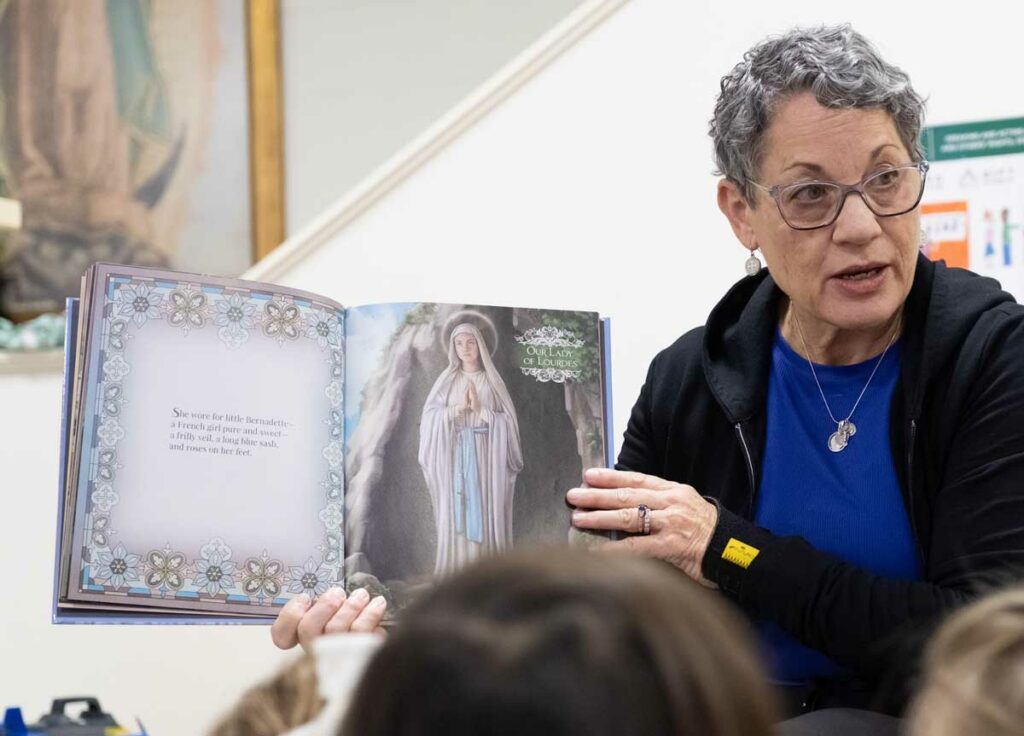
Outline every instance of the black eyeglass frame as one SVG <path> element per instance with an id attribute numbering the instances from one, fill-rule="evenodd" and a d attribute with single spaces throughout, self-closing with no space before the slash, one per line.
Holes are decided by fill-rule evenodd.
<path id="1" fill-rule="evenodd" d="M 893 217 L 908 213 L 919 205 L 924 193 L 927 175 L 930 165 L 926 159 L 915 163 L 892 167 L 872 174 L 854 185 L 845 185 L 834 182 L 815 180 L 776 185 L 768 187 L 750 179 L 746 180 L 751 184 L 768 193 L 773 199 L 784 222 L 794 230 L 806 231 L 819 229 L 833 225 L 839 217 L 849 195 L 854 192 L 859 195 L 866 206 L 877 217 Z M 814 184 L 838 187 L 840 191 L 839 203 L 834 214 L 827 222 L 812 226 L 795 226 L 787 219 L 782 207 L 780 196 L 783 191 L 792 187 L 805 186 Z M 905 209 L 894 213 L 878 213 L 871 204 L 870 198 L 866 197 L 862 189 L 865 183 L 876 177 L 894 170 L 911 169 L 917 169 L 921 176 L 921 186 L 917 197 L 912 205 Z"/>

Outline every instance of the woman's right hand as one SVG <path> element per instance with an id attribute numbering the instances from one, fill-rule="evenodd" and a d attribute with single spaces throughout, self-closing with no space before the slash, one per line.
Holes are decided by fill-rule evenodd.
<path id="1" fill-rule="evenodd" d="M 372 599 L 365 589 L 360 588 L 347 596 L 342 588 L 334 587 L 312 602 L 308 595 L 302 594 L 292 599 L 281 609 L 271 629 L 271 636 L 275 645 L 282 649 L 290 649 L 299 644 L 305 651 L 311 651 L 310 645 L 313 640 L 322 635 L 348 632 L 386 634 L 380 624 L 386 610 L 386 601 L 382 595 Z"/>

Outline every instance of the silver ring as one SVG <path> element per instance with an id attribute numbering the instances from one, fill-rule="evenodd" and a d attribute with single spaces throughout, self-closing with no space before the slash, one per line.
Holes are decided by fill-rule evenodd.
<path id="1" fill-rule="evenodd" d="M 645 535 L 649 535 L 651 531 L 651 508 L 645 504 L 641 504 L 637 507 L 639 519 L 641 524 L 641 529 L 639 533 Z"/>

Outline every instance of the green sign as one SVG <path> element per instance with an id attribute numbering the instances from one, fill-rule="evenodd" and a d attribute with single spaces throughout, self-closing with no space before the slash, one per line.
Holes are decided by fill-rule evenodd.
<path id="1" fill-rule="evenodd" d="M 924 130 L 923 137 L 926 158 L 932 162 L 956 159 L 1024 153 L 1024 118 L 1000 120 L 931 127 Z"/>

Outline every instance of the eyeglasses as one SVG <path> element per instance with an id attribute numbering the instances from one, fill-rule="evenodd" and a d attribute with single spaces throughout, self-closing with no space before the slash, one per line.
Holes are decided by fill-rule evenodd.
<path id="1" fill-rule="evenodd" d="M 904 214 L 916 208 L 922 197 L 929 165 L 926 160 L 917 163 L 885 169 L 868 176 L 856 185 L 848 186 L 832 182 L 810 181 L 767 187 L 750 179 L 748 182 L 768 193 L 775 201 L 783 220 L 792 228 L 798 230 L 812 230 L 832 225 L 837 219 L 849 194 L 857 193 L 872 213 L 879 217 L 889 217 Z"/>

